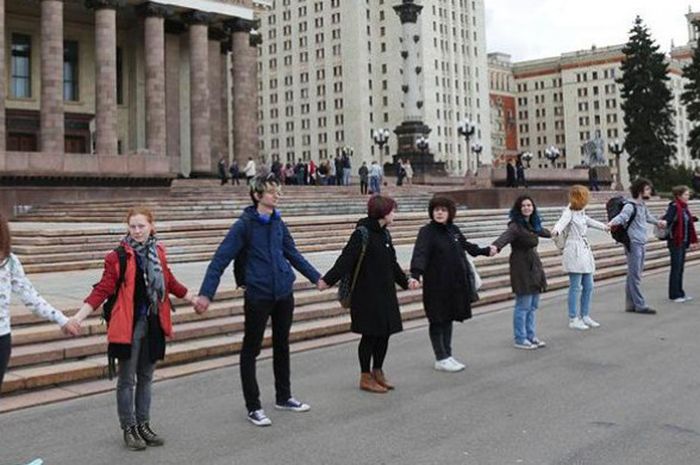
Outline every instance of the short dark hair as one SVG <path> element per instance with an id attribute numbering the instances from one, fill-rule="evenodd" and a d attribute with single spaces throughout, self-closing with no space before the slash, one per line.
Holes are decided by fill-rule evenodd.
<path id="1" fill-rule="evenodd" d="M 683 194 L 690 191 L 689 187 L 684 185 L 680 185 L 672 188 L 672 193 L 675 199 L 676 198 L 681 197 Z"/>
<path id="2" fill-rule="evenodd" d="M 446 197 L 440 196 L 435 196 L 430 200 L 428 208 L 429 216 L 431 220 L 434 220 L 434 210 L 437 208 L 445 208 L 448 212 L 448 223 L 452 223 L 456 215 L 456 207 L 455 202 L 451 199 Z"/>
<path id="3" fill-rule="evenodd" d="M 373 195 L 369 200 L 367 205 L 368 211 L 368 217 L 377 220 L 384 218 L 390 213 L 398 207 L 397 203 L 392 197 L 377 195 Z"/>
<path id="4" fill-rule="evenodd" d="M 637 198 L 643 193 L 644 189 L 648 186 L 653 190 L 653 185 L 651 181 L 645 178 L 640 177 L 636 179 L 632 183 L 630 187 L 630 193 L 633 198 Z"/>
<path id="5" fill-rule="evenodd" d="M 272 173 L 265 176 L 257 176 L 250 180 L 250 197 L 256 207 L 259 202 L 255 195 L 263 195 L 265 191 L 271 188 L 280 189 L 280 183 L 274 174 Z"/>

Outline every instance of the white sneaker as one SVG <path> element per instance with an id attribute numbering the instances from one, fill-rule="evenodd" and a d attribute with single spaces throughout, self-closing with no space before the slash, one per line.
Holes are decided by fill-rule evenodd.
<path id="1" fill-rule="evenodd" d="M 683 303 L 688 299 L 685 297 L 678 297 L 680 298 L 672 299 L 672 302 L 677 303 Z"/>
<path id="2" fill-rule="evenodd" d="M 458 361 L 454 358 L 453 357 L 449 357 L 449 359 L 455 367 L 456 366 L 460 370 L 464 370 L 466 367 L 467 366 Z"/>
<path id="3" fill-rule="evenodd" d="M 453 364 L 450 358 L 445 359 L 441 360 L 435 362 L 434 367 L 436 371 L 454 372 L 461 371 L 459 367 Z"/>
<path id="4" fill-rule="evenodd" d="M 528 340 L 527 340 L 520 342 L 516 342 L 514 343 L 514 347 L 518 349 L 529 350 L 533 350 L 538 348 L 539 347 Z"/>
<path id="5" fill-rule="evenodd" d="M 581 330 L 586 330 L 590 328 L 584 323 L 584 321 L 579 318 L 574 318 L 569 320 L 569 327 L 570 329 Z"/>
<path id="6" fill-rule="evenodd" d="M 535 338 L 530 341 L 536 348 L 543 348 L 547 346 L 546 342 L 537 338 Z"/>
<path id="7" fill-rule="evenodd" d="M 685 297 L 685 301 L 691 301 L 695 299 L 691 296 L 687 295 Z"/>
<path id="8" fill-rule="evenodd" d="M 588 316 L 586 316 L 582 318 L 583 323 L 589 327 L 594 328 L 596 328 L 600 327 L 600 324 Z"/>

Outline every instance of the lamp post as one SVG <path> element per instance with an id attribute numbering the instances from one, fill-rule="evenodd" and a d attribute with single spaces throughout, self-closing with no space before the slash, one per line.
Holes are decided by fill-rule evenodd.
<path id="1" fill-rule="evenodd" d="M 531 152 L 527 151 L 528 152 L 524 152 L 521 156 L 522 159 L 527 162 L 527 167 L 530 168 L 530 163 L 533 157 L 533 155 Z"/>
<path id="2" fill-rule="evenodd" d="M 615 190 L 620 191 L 623 189 L 621 178 L 620 158 L 622 153 L 624 152 L 624 142 L 621 143 L 617 138 L 615 141 L 610 143 L 608 147 L 609 151 L 615 155 L 616 179 Z"/>
<path id="3" fill-rule="evenodd" d="M 383 147 L 388 143 L 390 135 L 390 131 L 384 128 L 380 128 L 373 131 L 373 135 L 372 136 L 375 144 L 379 145 L 379 149 L 380 161 L 383 154 Z"/>
<path id="4" fill-rule="evenodd" d="M 481 164 L 480 161 L 480 155 L 483 151 L 483 147 L 480 143 L 476 142 L 476 143 L 472 144 L 471 148 L 472 152 L 476 155 L 476 168 L 475 173 L 478 174 L 478 170 Z"/>
<path id="5" fill-rule="evenodd" d="M 552 168 L 556 168 L 555 163 L 557 159 L 561 156 L 561 154 L 559 150 L 556 146 L 551 145 L 545 149 L 545 157 L 551 162 L 552 166 Z"/>
<path id="6" fill-rule="evenodd" d="M 349 146 L 345 146 L 340 150 L 342 150 L 342 154 L 348 157 L 352 157 L 354 154 L 354 148 Z"/>
<path id="7" fill-rule="evenodd" d="M 476 125 L 472 121 L 466 118 L 460 121 L 459 121 L 457 126 L 458 134 L 465 137 L 466 147 L 466 175 L 469 176 L 471 175 L 471 156 L 469 142 L 471 137 L 475 134 L 476 130 Z"/>
<path id="8" fill-rule="evenodd" d="M 416 147 L 420 150 L 422 154 L 425 154 L 429 148 L 429 139 L 423 136 L 419 136 L 416 141 Z"/>

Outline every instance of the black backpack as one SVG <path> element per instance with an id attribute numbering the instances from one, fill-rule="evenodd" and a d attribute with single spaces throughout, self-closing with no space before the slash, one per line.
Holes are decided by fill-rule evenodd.
<path id="1" fill-rule="evenodd" d="M 237 288 L 242 288 L 246 286 L 245 277 L 246 267 L 249 247 L 251 242 L 252 229 L 250 226 L 250 219 L 244 217 L 242 220 L 245 226 L 245 243 L 234 260 L 233 267 L 234 280 Z"/>
<path id="2" fill-rule="evenodd" d="M 109 296 L 102 306 L 102 318 L 108 327 L 112 311 L 117 299 L 119 290 L 124 281 L 126 266 L 127 256 L 125 248 L 121 245 L 113 250 L 117 252 L 119 261 L 119 276 L 115 288 L 114 293 Z"/>
<path id="3" fill-rule="evenodd" d="M 610 199 L 606 204 L 606 208 L 607 216 L 609 221 L 618 216 L 626 204 L 630 203 L 633 207 L 633 212 L 629 220 L 625 225 L 617 226 L 611 228 L 611 235 L 616 242 L 625 245 L 626 248 L 629 248 L 630 241 L 628 233 L 628 228 L 635 218 L 637 211 L 636 205 L 632 202 L 627 201 L 624 197 L 618 196 Z"/>

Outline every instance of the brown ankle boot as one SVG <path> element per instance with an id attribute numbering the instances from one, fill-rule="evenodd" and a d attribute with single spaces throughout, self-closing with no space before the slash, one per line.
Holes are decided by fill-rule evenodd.
<path id="1" fill-rule="evenodd" d="M 396 387 L 390 383 L 386 378 L 382 370 L 380 369 L 376 369 L 372 371 L 372 375 L 375 381 L 381 386 L 388 390 L 392 390 Z"/>
<path id="2" fill-rule="evenodd" d="M 376 382 L 370 373 L 361 373 L 360 383 L 359 388 L 362 390 L 374 393 L 386 393 L 387 389 Z"/>

